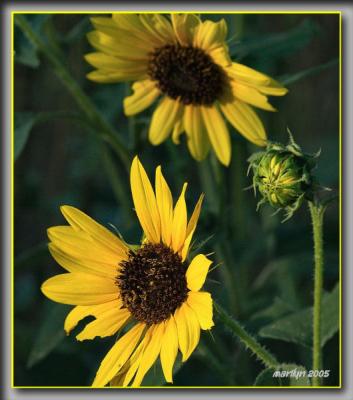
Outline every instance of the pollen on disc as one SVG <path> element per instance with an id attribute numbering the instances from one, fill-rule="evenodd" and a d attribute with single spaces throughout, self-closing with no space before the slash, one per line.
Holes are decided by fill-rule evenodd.
<path id="1" fill-rule="evenodd" d="M 153 244 L 147 243 L 135 252 L 130 251 L 128 259 L 120 264 L 120 269 L 119 274 L 116 280 L 120 293 L 124 307 L 128 308 L 132 315 L 138 320 L 147 324 L 153 324 L 161 322 L 169 318 L 180 305 L 186 300 L 188 291 L 185 274 L 186 268 L 179 255 L 175 253 L 168 247 L 163 244 Z"/>

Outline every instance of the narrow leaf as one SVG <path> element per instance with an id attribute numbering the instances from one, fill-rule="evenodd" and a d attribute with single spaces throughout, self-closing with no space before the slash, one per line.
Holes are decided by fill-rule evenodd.
<path id="1" fill-rule="evenodd" d="M 69 306 L 55 303 L 47 303 L 48 305 L 43 322 L 40 328 L 36 339 L 30 352 L 27 364 L 27 367 L 30 368 L 42 360 L 52 352 L 60 343 L 64 339 L 65 335 L 63 326 L 65 318 L 70 308 Z"/>
<path id="2" fill-rule="evenodd" d="M 286 32 L 276 33 L 248 38 L 231 44 L 230 47 L 230 53 L 239 60 L 249 55 L 259 58 L 277 57 L 291 54 L 307 45 L 310 41 L 319 31 L 317 24 L 310 19 L 306 19 L 300 24 L 294 28 Z"/>
<path id="3" fill-rule="evenodd" d="M 29 137 L 30 132 L 37 120 L 38 116 L 37 114 L 30 112 L 16 112 L 14 118 L 14 159 L 16 160 L 19 156 L 23 150 L 26 144 Z"/>
<path id="4" fill-rule="evenodd" d="M 299 72 L 294 74 L 287 74 L 281 77 L 277 78 L 279 82 L 280 82 L 285 86 L 287 86 L 297 82 L 310 76 L 316 75 L 318 73 L 334 66 L 338 65 L 338 59 L 334 59 L 330 61 L 329 62 L 312 67 Z"/>
<path id="5" fill-rule="evenodd" d="M 38 56 L 38 50 L 19 29 L 15 28 L 14 35 L 14 58 L 15 62 L 20 63 L 29 67 L 33 68 L 37 68 L 40 64 L 40 60 Z M 26 15 L 26 18 L 31 25 L 32 29 L 37 32 L 41 33 L 43 27 L 46 22 L 51 16 L 51 14 L 32 14 L 30 15 Z M 17 16 L 15 14 L 15 25 Z"/>

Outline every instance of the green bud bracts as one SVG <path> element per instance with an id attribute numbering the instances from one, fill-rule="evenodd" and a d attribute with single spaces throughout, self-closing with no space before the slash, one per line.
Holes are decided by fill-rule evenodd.
<path id="1" fill-rule="evenodd" d="M 277 143 L 268 143 L 266 151 L 256 153 L 248 159 L 250 164 L 249 169 L 253 170 L 253 185 L 254 191 L 258 190 L 262 196 L 258 206 L 266 202 L 278 210 L 283 209 L 286 214 L 285 220 L 289 219 L 300 206 L 305 198 L 311 200 L 313 192 L 313 179 L 311 171 L 316 165 L 316 159 L 319 154 L 311 155 L 304 154 L 291 136 L 290 142 L 287 146 Z"/>
<path id="2" fill-rule="evenodd" d="M 277 152 L 269 151 L 260 161 L 258 167 L 257 185 L 260 192 L 268 201 L 273 207 L 278 208 L 286 207 L 291 205 L 297 200 L 298 196 L 301 196 L 305 190 L 303 183 L 303 166 L 301 160 L 292 154 L 278 154 Z"/>

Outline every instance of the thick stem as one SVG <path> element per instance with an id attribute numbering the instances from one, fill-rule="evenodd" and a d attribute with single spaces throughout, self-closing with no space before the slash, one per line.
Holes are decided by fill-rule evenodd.
<path id="1" fill-rule="evenodd" d="M 16 25 L 21 29 L 31 43 L 43 53 L 51 63 L 55 73 L 68 90 L 84 114 L 87 119 L 94 127 L 96 132 L 100 133 L 104 139 L 108 141 L 128 171 L 130 167 L 130 158 L 129 151 L 110 124 L 104 119 L 91 100 L 82 90 L 65 65 L 62 59 L 60 59 L 56 50 L 45 43 L 42 39 L 32 28 L 24 16 L 20 15 L 16 15 L 15 20 Z"/>
<path id="2" fill-rule="evenodd" d="M 311 215 L 313 230 L 314 252 L 314 296 L 313 319 L 313 370 L 318 371 L 322 369 L 321 329 L 321 312 L 322 298 L 323 276 L 323 218 L 325 209 L 322 205 L 311 202 L 309 202 L 309 207 Z M 321 378 L 314 375 L 312 380 L 313 386 L 321 386 Z"/>
<path id="3" fill-rule="evenodd" d="M 228 314 L 221 306 L 214 302 L 214 306 L 221 320 L 240 340 L 245 346 L 245 347 L 250 349 L 263 364 L 267 367 L 276 367 L 280 364 L 273 355 L 267 350 L 258 343 L 255 338 L 254 338 L 233 318 L 228 315 Z"/>

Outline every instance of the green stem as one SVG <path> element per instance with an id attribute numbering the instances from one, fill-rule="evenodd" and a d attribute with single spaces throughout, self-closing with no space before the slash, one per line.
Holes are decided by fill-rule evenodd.
<path id="1" fill-rule="evenodd" d="M 217 159 L 212 159 L 212 154 L 207 158 L 198 164 L 199 175 L 202 188 L 205 193 L 209 208 L 215 216 L 219 222 L 219 229 L 222 230 L 221 227 L 225 227 L 225 211 L 226 207 L 225 202 L 225 196 L 223 192 L 224 186 L 225 186 L 223 173 Z M 227 240 L 221 240 L 215 244 L 215 251 L 218 262 L 223 263 L 219 271 L 222 276 L 228 296 L 230 309 L 238 316 L 240 312 L 238 305 L 238 294 L 239 292 L 233 269 L 234 265 L 234 261 L 231 256 L 232 253 L 227 244 Z"/>
<path id="2" fill-rule="evenodd" d="M 58 55 L 58 51 L 45 43 L 40 36 L 36 33 L 23 15 L 16 15 L 15 22 L 17 26 L 21 29 L 31 43 L 43 53 L 48 59 L 52 65 L 56 75 L 62 82 L 68 90 L 86 117 L 95 128 L 96 131 L 102 135 L 104 139 L 107 139 L 121 160 L 127 171 L 129 170 L 131 157 L 127 148 L 119 137 L 117 133 L 107 121 L 102 116 L 90 98 L 86 95 L 73 77 L 68 69 Z"/>
<path id="3" fill-rule="evenodd" d="M 238 316 L 240 315 L 240 312 L 238 300 L 238 285 L 233 273 L 233 269 L 229 266 L 233 264 L 230 259 L 229 253 L 226 249 L 225 246 L 220 243 L 217 243 L 214 248 L 217 263 L 221 263 L 219 270 L 221 277 L 228 295 L 229 305 L 230 309 Z"/>
<path id="4" fill-rule="evenodd" d="M 211 167 L 209 158 L 207 158 L 201 162 L 198 162 L 197 164 L 199 175 L 200 182 L 204 192 L 208 201 L 209 207 L 213 213 L 218 213 L 219 209 L 218 191 L 216 187 L 213 174 Z"/>
<path id="5" fill-rule="evenodd" d="M 321 329 L 321 319 L 322 315 L 321 313 L 322 299 L 323 277 L 323 218 L 325 210 L 324 206 L 309 201 L 309 207 L 312 221 L 313 229 L 314 253 L 314 261 L 315 265 L 314 270 L 314 296 L 313 319 L 313 370 L 317 371 L 322 369 Z M 314 386 L 320 386 L 321 380 L 319 377 L 314 375 L 312 382 Z"/>
<path id="6" fill-rule="evenodd" d="M 119 170 L 116 166 L 111 153 L 108 147 L 103 144 L 102 149 L 102 157 L 106 172 L 116 199 L 119 203 L 124 209 L 124 217 L 127 226 L 132 221 L 133 211 L 131 206 L 130 191 L 125 187 L 124 180 L 119 174 Z"/>
<path id="7" fill-rule="evenodd" d="M 245 347 L 250 349 L 256 356 L 266 367 L 270 367 L 275 368 L 280 364 L 275 357 L 267 350 L 257 342 L 255 338 L 250 335 L 234 318 L 230 317 L 226 311 L 218 304 L 214 302 L 214 306 L 221 320 L 240 340 L 245 346 Z"/>

